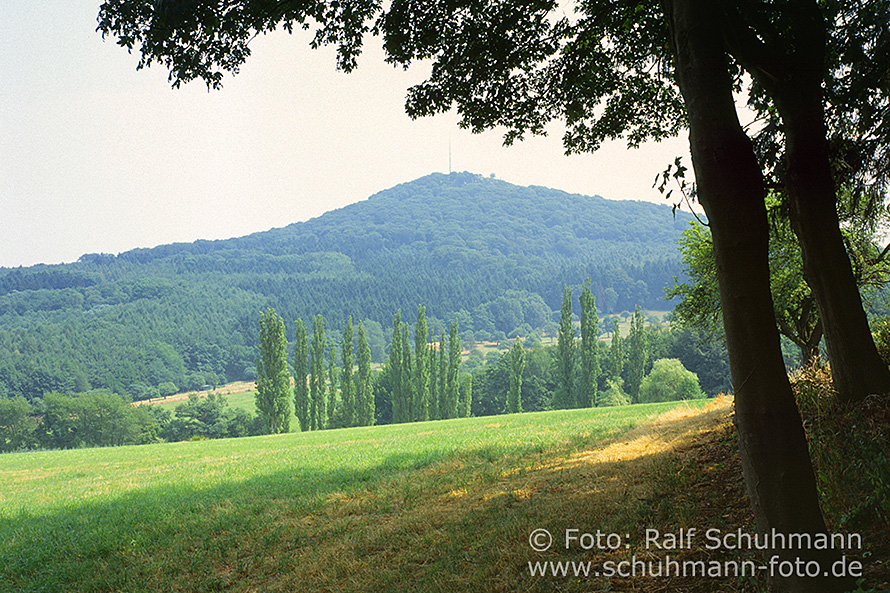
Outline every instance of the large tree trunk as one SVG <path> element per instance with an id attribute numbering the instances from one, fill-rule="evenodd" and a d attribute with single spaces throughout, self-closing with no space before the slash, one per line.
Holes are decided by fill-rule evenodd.
<path id="1" fill-rule="evenodd" d="M 723 316 L 735 396 L 735 417 L 744 476 L 758 531 L 762 534 L 781 533 L 824 533 L 826 529 L 817 500 L 816 485 L 803 430 L 783 362 L 770 292 L 768 257 L 768 231 L 762 175 L 750 142 L 738 121 L 720 28 L 719 7 L 711 0 L 664 0 L 665 11 L 671 28 L 679 83 L 689 118 L 691 150 L 699 197 L 708 216 L 712 232 Z M 849 583 L 839 579 L 772 576 L 771 585 L 778 591 L 811 592 L 842 591 Z M 828 571 L 830 560 L 825 554 L 807 549 L 775 549 L 768 550 L 766 560 L 775 555 L 783 561 L 816 560 Z"/>
<path id="2" fill-rule="evenodd" d="M 786 187 L 791 203 L 791 220 L 802 250 L 805 276 L 815 298 L 821 320 L 835 388 L 841 401 L 859 400 L 870 394 L 890 392 L 890 372 L 879 356 L 873 340 L 839 226 L 836 205 L 836 189 L 832 175 L 822 96 L 826 35 L 824 19 L 816 3 L 810 1 L 797 3 L 787 8 L 795 25 L 781 55 L 768 56 L 768 70 L 754 69 L 755 75 L 773 97 L 782 120 L 785 135 Z"/>

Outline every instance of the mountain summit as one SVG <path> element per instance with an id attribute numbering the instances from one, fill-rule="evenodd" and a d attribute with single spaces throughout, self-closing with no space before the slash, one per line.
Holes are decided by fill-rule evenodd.
<path id="1" fill-rule="evenodd" d="M 192 373 L 212 373 L 231 380 L 245 377 L 253 366 L 257 312 L 271 305 L 289 322 L 321 313 L 332 331 L 342 326 L 348 316 L 366 321 L 382 355 L 387 328 L 397 308 L 409 313 L 424 304 L 433 330 L 452 319 L 459 319 L 461 330 L 483 337 L 548 325 L 559 306 L 564 285 L 577 286 L 590 277 L 600 314 L 641 307 L 664 308 L 663 288 L 680 269 L 675 242 L 692 217 L 652 203 L 612 201 L 540 187 L 523 187 L 469 173 L 433 174 L 380 192 L 365 200 L 300 223 L 234 239 L 175 244 L 129 251 L 116 256 L 90 254 L 71 264 L 0 271 L 0 392 L 37 396 L 48 390 L 70 391 L 85 386 L 130 390 L 134 384 L 180 383 Z"/>

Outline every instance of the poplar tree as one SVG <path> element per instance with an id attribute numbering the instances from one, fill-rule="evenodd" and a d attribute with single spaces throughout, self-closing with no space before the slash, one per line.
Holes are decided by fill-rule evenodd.
<path id="1" fill-rule="evenodd" d="M 394 424 L 404 422 L 403 400 L 402 389 L 402 356 L 401 333 L 401 311 L 399 310 L 394 317 L 392 338 L 389 353 L 389 366 L 388 370 L 391 387 L 392 420 Z"/>
<path id="2" fill-rule="evenodd" d="M 375 416 L 375 404 L 373 392 L 371 368 L 371 353 L 363 323 L 360 321 L 359 327 L 358 350 L 358 362 L 357 405 L 357 413 L 360 426 L 370 426 L 374 424 Z"/>
<path id="3" fill-rule="evenodd" d="M 413 420 L 418 421 L 429 421 L 429 382 L 430 378 L 428 346 L 428 327 L 425 316 L 425 308 L 419 304 L 415 329 L 414 384 L 414 391 Z"/>
<path id="4" fill-rule="evenodd" d="M 509 389 L 507 397 L 507 413 L 519 413 L 522 411 L 521 398 L 522 374 L 525 368 L 526 362 L 524 349 L 521 341 L 518 337 L 514 342 L 509 354 L 509 364 L 510 372 Z"/>
<path id="5" fill-rule="evenodd" d="M 401 381 L 402 403 L 402 414 L 403 422 L 412 422 L 414 418 L 414 412 L 413 405 L 414 401 L 413 376 L 413 363 L 409 333 L 408 323 L 403 323 L 401 343 L 402 347 L 402 366 Z"/>
<path id="6" fill-rule="evenodd" d="M 610 373 L 613 380 L 618 381 L 622 379 L 624 368 L 624 351 L 622 339 L 620 335 L 620 330 L 618 318 L 613 318 L 613 328 L 609 354 L 610 364 Z"/>
<path id="7" fill-rule="evenodd" d="M 461 417 L 471 417 L 472 401 L 472 375 L 467 374 L 462 376 L 460 381 L 461 393 Z"/>
<path id="8" fill-rule="evenodd" d="M 265 313 L 261 311 L 259 323 L 260 327 L 259 356 L 256 360 L 257 374 L 255 402 L 260 415 L 267 424 L 272 434 L 288 432 L 290 415 L 290 377 L 287 366 L 286 340 L 284 322 L 273 309 L 269 308 Z"/>
<path id="9" fill-rule="evenodd" d="M 574 407 L 575 401 L 573 388 L 575 347 L 575 331 L 572 318 L 572 292 L 568 286 L 564 286 L 564 294 L 561 309 L 558 337 L 557 364 L 557 389 L 553 403 L 555 409 L 564 409 Z"/>
<path id="10" fill-rule="evenodd" d="M 448 419 L 448 395 L 447 384 L 448 378 L 446 344 L 446 338 L 443 326 L 439 342 L 438 361 L 438 367 L 437 371 L 438 375 L 438 410 L 440 419 Z"/>
<path id="11" fill-rule="evenodd" d="M 643 317 L 641 309 L 637 306 L 632 317 L 630 330 L 626 341 L 627 357 L 625 371 L 625 390 L 631 398 L 632 403 L 639 403 L 639 391 L 645 371 L 645 367 L 648 360 L 648 348 L 643 326 Z"/>
<path id="12" fill-rule="evenodd" d="M 458 321 L 453 321 L 450 326 L 449 337 L 447 380 L 446 388 L 447 392 L 447 418 L 453 418 L 457 417 L 457 413 L 459 392 L 459 369 L 461 362 L 461 342 L 458 333 Z"/>
<path id="13" fill-rule="evenodd" d="M 307 335 L 303 321 L 300 317 L 296 323 L 296 338 L 294 358 L 294 394 L 295 414 L 299 422 L 302 431 L 310 430 L 310 397 L 307 379 L 309 360 L 309 355 Z"/>
<path id="14" fill-rule="evenodd" d="M 313 333 L 311 347 L 310 376 L 311 430 L 320 430 L 324 428 L 325 416 L 325 354 L 326 342 L 323 317 L 319 314 L 313 319 Z"/>
<path id="15" fill-rule="evenodd" d="M 351 315 L 349 316 L 343 334 L 341 342 L 341 355 L 343 368 L 341 373 L 340 386 L 343 414 L 343 418 L 344 426 L 350 427 L 356 424 L 357 412 L 356 398 L 353 389 L 353 363 L 354 359 L 353 344 L 353 327 Z"/>
<path id="16" fill-rule="evenodd" d="M 327 422 L 326 426 L 330 427 L 333 426 L 334 417 L 336 406 L 336 401 L 338 382 L 338 370 L 336 364 L 336 345 L 331 343 L 330 352 L 330 357 L 328 363 L 328 370 L 329 392 L 327 406 Z"/>
<path id="17" fill-rule="evenodd" d="M 580 316 L 581 324 L 580 330 L 581 334 L 581 350 L 580 354 L 581 370 L 580 384 L 578 386 L 578 407 L 591 407 L 596 404 L 597 382 L 600 371 L 600 365 L 598 357 L 598 323 L 595 299 L 590 289 L 590 280 L 588 279 L 584 284 L 579 298 L 581 310 Z"/>
<path id="18" fill-rule="evenodd" d="M 429 384 L 429 415 L 431 420 L 440 420 L 438 386 L 439 378 L 438 352 L 440 345 L 431 342 L 428 352 Z"/>

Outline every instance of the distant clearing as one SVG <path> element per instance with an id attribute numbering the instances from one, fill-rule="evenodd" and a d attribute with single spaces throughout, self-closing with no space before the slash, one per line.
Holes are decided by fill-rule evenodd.
<path id="1" fill-rule="evenodd" d="M 249 382 L 241 381 L 227 384 L 212 390 L 204 390 L 184 392 L 175 394 L 165 397 L 157 397 L 145 400 L 134 402 L 134 405 L 152 405 L 177 404 L 187 401 L 190 395 L 194 394 L 200 397 L 206 397 L 211 394 L 218 395 L 229 395 L 255 391 L 256 387 L 254 382 Z"/>

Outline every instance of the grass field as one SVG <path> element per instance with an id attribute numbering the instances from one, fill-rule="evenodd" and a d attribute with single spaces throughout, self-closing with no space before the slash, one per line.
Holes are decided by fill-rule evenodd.
<path id="1" fill-rule="evenodd" d="M 205 397 L 209 394 L 219 395 L 224 397 L 229 406 L 233 408 L 241 408 L 251 413 L 256 413 L 255 390 L 252 386 L 254 384 L 243 384 L 251 386 L 238 389 L 231 389 L 225 393 L 221 391 L 201 392 L 197 392 L 198 397 Z M 175 398 L 172 397 L 167 400 L 155 400 L 150 405 L 155 405 L 168 410 L 173 413 L 178 406 L 187 403 L 187 394 L 178 394 Z M 292 411 L 291 418 L 291 426 L 297 426 L 295 417 Z M 148 405 L 150 404 L 141 403 L 141 405 Z"/>
<path id="2" fill-rule="evenodd" d="M 550 591 L 554 583 L 527 575 L 526 560 L 537 559 L 528 548 L 529 532 L 538 527 L 554 528 L 573 522 L 581 529 L 625 530 L 640 517 L 640 503 L 652 495 L 651 488 L 623 464 L 653 459 L 675 444 L 670 428 L 652 429 L 642 423 L 678 404 L 674 403 L 617 408 L 548 412 L 189 443 L 0 455 L 0 591 Z M 572 591 L 591 590 L 581 583 L 559 585 Z M 699 414 L 685 403 L 680 417 Z"/>

